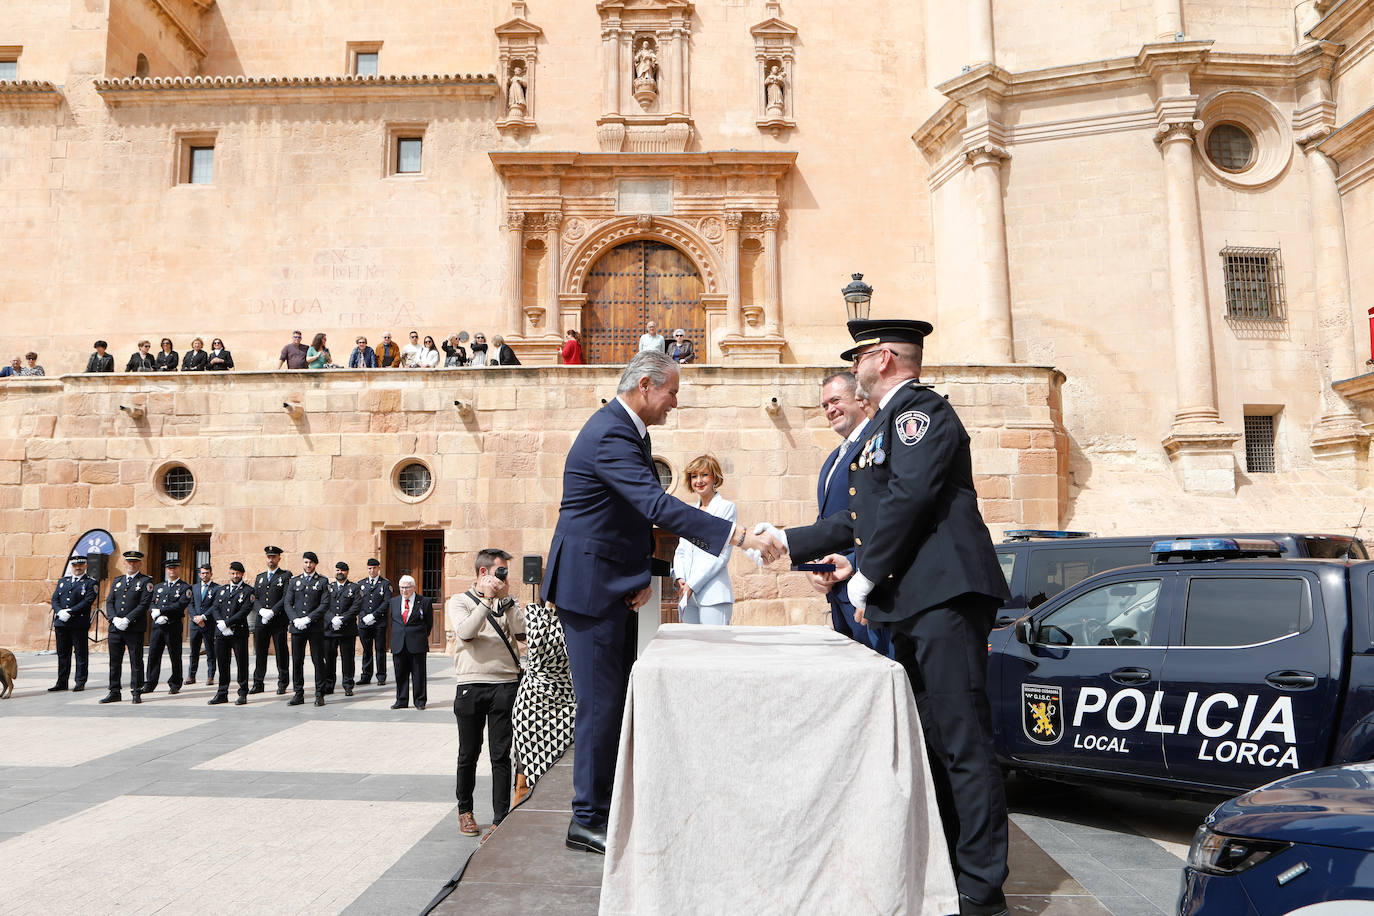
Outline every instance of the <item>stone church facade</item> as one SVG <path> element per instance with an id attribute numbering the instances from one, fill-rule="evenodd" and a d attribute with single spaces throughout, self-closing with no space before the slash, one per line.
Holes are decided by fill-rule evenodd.
<path id="1" fill-rule="evenodd" d="M 444 596 L 466 585 L 472 553 L 491 542 L 519 554 L 543 554 L 556 516 L 562 456 L 585 415 L 613 393 L 616 372 L 648 319 L 688 331 L 702 362 L 684 372 L 683 407 L 655 441 L 666 485 L 682 496 L 681 468 L 703 450 L 721 457 L 742 518 L 801 524 L 814 514 L 815 473 L 835 441 L 818 408 L 818 390 L 843 341 L 842 288 L 857 271 L 876 287 L 872 315 L 932 319 L 927 377 L 958 406 L 973 436 L 980 494 L 991 527 L 1076 527 L 1103 533 L 1236 529 L 1353 530 L 1365 501 L 1374 392 L 1367 313 L 1374 300 L 1374 0 L 1131 0 L 1055 10 L 1027 0 L 849 6 L 746 0 L 439 0 L 399 10 L 363 0 L 11 0 L 0 8 L 0 335 L 10 355 L 36 349 L 48 377 L 0 382 L 0 645 L 41 644 L 50 584 L 83 532 L 107 530 L 119 547 L 257 566 L 264 543 L 360 564 L 373 554 Z M 519 369 L 275 372 L 278 352 L 292 330 L 327 333 L 339 363 L 357 335 L 501 333 L 526 364 Z M 119 368 L 139 338 L 223 338 L 238 366 L 227 374 L 80 375 L 94 338 L 109 339 Z M 733 561 L 741 622 L 820 622 L 824 609 L 797 575 Z M 558 368 L 557 351 L 567 329 L 579 329 L 596 366 Z"/>

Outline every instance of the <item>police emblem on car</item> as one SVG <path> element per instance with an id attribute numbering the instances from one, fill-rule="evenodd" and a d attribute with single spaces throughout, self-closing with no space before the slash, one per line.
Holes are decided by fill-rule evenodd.
<path id="1" fill-rule="evenodd" d="M 1052 745 L 1058 743 L 1063 735 L 1063 712 L 1060 686 L 1054 685 L 1023 683 L 1021 687 L 1022 699 L 1022 722 L 1023 732 L 1029 740 L 1042 745 Z"/>
<path id="2" fill-rule="evenodd" d="M 929 428 L 930 422 L 929 416 L 923 412 L 915 410 L 910 410 L 900 415 L 895 422 L 898 437 L 905 446 L 912 446 L 918 443 L 924 436 Z"/>

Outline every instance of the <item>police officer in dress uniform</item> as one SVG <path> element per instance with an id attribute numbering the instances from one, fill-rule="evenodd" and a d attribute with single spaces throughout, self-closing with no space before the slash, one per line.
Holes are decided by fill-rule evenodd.
<path id="1" fill-rule="evenodd" d="M 215 634 L 214 651 L 217 656 L 219 676 L 217 693 L 208 703 L 214 705 L 227 702 L 231 653 L 235 664 L 238 687 L 235 705 L 246 705 L 249 690 L 248 664 L 249 619 L 255 615 L 256 602 L 253 588 L 242 581 L 246 569 L 238 560 L 230 563 L 230 581 L 215 593 L 213 607 L 210 612 Z"/>
<path id="2" fill-rule="evenodd" d="M 152 600 L 154 584 L 151 578 L 140 571 L 144 554 L 136 550 L 123 552 L 127 574 L 116 579 L 112 584 L 107 600 L 106 615 L 110 623 L 108 638 L 109 660 L 109 693 L 99 701 L 103 704 L 122 701 L 122 666 L 126 648 L 129 654 L 132 702 L 138 705 L 143 688 L 143 652 L 148 610 Z"/>
<path id="3" fill-rule="evenodd" d="M 293 578 L 288 585 L 285 612 L 288 619 L 291 647 L 291 671 L 294 695 L 287 705 L 299 705 L 304 703 L 304 658 L 308 647 L 314 673 L 316 707 L 325 705 L 324 694 L 325 669 L 322 650 L 324 622 L 331 607 L 331 597 L 326 578 L 314 572 L 319 559 L 313 551 L 307 551 L 302 554 L 303 573 Z"/>
<path id="4" fill-rule="evenodd" d="M 345 696 L 353 696 L 355 669 L 355 654 L 358 631 L 357 622 L 360 597 L 357 583 L 348 581 L 349 563 L 340 560 L 336 565 L 335 581 L 330 584 L 330 613 L 325 622 L 323 647 L 325 670 L 324 695 L 331 695 L 334 691 L 339 664 L 339 656 L 342 656 L 342 683 Z"/>
<path id="5" fill-rule="evenodd" d="M 920 712 L 935 789 L 958 886 L 961 916 L 985 916 L 1007 912 L 1002 886 L 1007 874 L 1007 820 L 1003 783 L 993 750 L 990 707 L 986 692 L 987 640 L 997 609 L 1009 597 L 992 542 L 978 508 L 971 466 L 970 439 L 956 413 L 944 398 L 919 382 L 923 340 L 933 327 L 922 320 L 866 320 L 848 322 L 854 345 L 840 357 L 851 361 L 861 394 L 879 407 L 850 466 L 850 507 L 807 527 L 788 529 L 783 537 L 794 559 L 819 558 L 836 563 L 835 580 L 846 579 L 857 622 L 873 621 L 889 626 L 895 659 L 906 669 Z M 837 553 L 854 547 L 853 566 Z"/>
<path id="6" fill-rule="evenodd" d="M 168 683 L 170 695 L 178 694 L 183 682 L 183 623 L 186 609 L 191 602 L 192 592 L 190 585 L 180 578 L 180 561 L 176 557 L 164 561 L 167 579 L 155 587 L 149 613 L 152 624 L 149 638 L 147 672 L 144 679 L 144 693 L 150 693 L 157 689 L 163 651 L 167 650 L 170 656 L 171 674 Z"/>
<path id="7" fill-rule="evenodd" d="M 198 568 L 198 580 L 191 588 L 191 600 L 187 612 L 191 619 L 189 630 L 189 672 L 184 684 L 195 685 L 199 659 L 203 646 L 206 659 L 206 685 L 212 685 L 215 681 L 216 664 L 215 633 L 213 614 L 213 602 L 220 585 L 214 582 L 211 564 L 205 563 Z"/>
<path id="8" fill-rule="evenodd" d="M 83 691 L 88 677 L 89 631 L 91 610 L 98 596 L 98 583 L 86 575 L 87 561 L 85 557 L 75 556 L 70 560 L 71 574 L 61 578 L 53 592 L 51 603 L 54 615 L 53 626 L 56 637 L 58 661 L 57 682 L 47 692 L 65 691 L 69 689 L 72 656 L 74 653 L 76 663 L 74 691 Z"/>
<path id="9" fill-rule="evenodd" d="M 289 656 L 286 632 L 288 624 L 285 608 L 285 597 L 291 578 L 290 571 L 279 567 L 282 551 L 280 547 L 268 545 L 264 550 L 267 569 L 256 577 L 253 587 L 256 605 L 250 619 L 250 627 L 254 632 L 255 663 L 250 694 L 263 693 L 269 647 L 274 647 L 278 677 L 276 694 L 285 694 L 289 681 Z"/>
<path id="10" fill-rule="evenodd" d="M 375 558 L 370 558 L 367 562 L 369 576 L 357 583 L 359 595 L 357 625 L 362 651 L 362 672 L 358 684 L 371 684 L 374 671 L 374 658 L 378 685 L 386 685 L 387 663 L 388 607 L 393 594 L 391 582 L 380 574 L 380 562 Z"/>

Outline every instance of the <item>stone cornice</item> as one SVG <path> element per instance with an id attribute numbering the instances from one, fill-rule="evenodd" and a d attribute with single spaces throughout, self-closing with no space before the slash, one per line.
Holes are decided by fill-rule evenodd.
<path id="1" fill-rule="evenodd" d="M 959 131 L 962 127 L 966 111 L 963 105 L 951 99 L 947 99 L 936 112 L 921 125 L 911 137 L 924 154 L 931 155 L 936 153 L 946 138 Z"/>
<path id="2" fill-rule="evenodd" d="M 1201 41 L 1183 41 L 1146 44 L 1136 56 L 1136 67 L 1147 77 L 1154 78 L 1160 73 L 1177 71 L 1192 72 L 1202 65 L 1209 56 L 1210 49 L 1213 43 L 1210 39 Z"/>
<path id="3" fill-rule="evenodd" d="M 1362 27 L 1367 27 L 1374 23 L 1374 4 L 1367 0 L 1346 0 L 1335 4 L 1333 8 L 1308 31 L 1307 36 L 1316 39 L 1348 40 L 1355 36 Z"/>
<path id="4" fill-rule="evenodd" d="M 180 18 L 165 0 L 147 0 L 157 11 L 164 18 L 172 25 L 178 39 L 199 58 L 204 58 L 208 53 L 206 48 L 197 37 L 194 30 Z M 209 7 L 198 4 L 202 13 Z"/>
<path id="5" fill-rule="evenodd" d="M 326 100 L 352 101 L 437 96 L 495 97 L 498 89 L 496 78 L 493 74 L 422 75 L 355 76 L 205 77 L 98 79 L 94 84 L 98 93 L 112 106 L 174 104 L 190 102 L 241 103 L 285 103 Z"/>
<path id="6" fill-rule="evenodd" d="M 1374 140 L 1374 107 L 1366 109 L 1341 126 L 1318 144 L 1319 150 L 1339 162 L 1351 153 L 1367 146 Z"/>
<path id="7" fill-rule="evenodd" d="M 58 88 L 50 81 L 28 80 L 0 80 L 0 107 L 38 107 L 55 106 L 60 102 L 62 95 Z"/>
<path id="8" fill-rule="evenodd" d="M 623 172 L 641 172 L 708 171 L 719 174 L 746 173 L 761 174 L 779 178 L 791 168 L 797 157 L 797 152 L 757 152 L 733 150 L 677 153 L 596 153 L 491 151 L 488 156 L 501 175 L 526 174 L 561 174 L 572 169 L 593 169 Z"/>
<path id="9" fill-rule="evenodd" d="M 983 63 L 936 87 L 940 92 L 953 101 L 961 103 L 970 98 L 980 95 L 989 94 L 999 99 L 1007 95 L 1014 76 L 1008 71 L 989 63 Z"/>

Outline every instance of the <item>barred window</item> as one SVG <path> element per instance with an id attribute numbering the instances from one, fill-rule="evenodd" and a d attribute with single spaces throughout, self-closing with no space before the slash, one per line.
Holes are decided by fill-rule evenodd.
<path id="1" fill-rule="evenodd" d="M 192 472 L 184 466 L 174 466 L 167 469 L 163 476 L 162 483 L 164 492 L 169 498 L 179 501 L 188 499 L 194 490 L 195 482 Z"/>
<path id="2" fill-rule="evenodd" d="M 428 467 L 418 462 L 408 464 L 400 470 L 397 479 L 397 485 L 403 494 L 411 498 L 421 497 L 428 493 L 432 485 L 432 475 Z"/>
<path id="3" fill-rule="evenodd" d="M 1255 159 L 1255 144 L 1251 135 L 1239 125 L 1227 122 L 1214 126 L 1207 135 L 1205 147 L 1208 158 L 1219 167 L 1229 172 L 1241 172 L 1250 167 Z"/>
<path id="4" fill-rule="evenodd" d="M 1245 415 L 1244 420 L 1244 433 L 1247 473 L 1275 473 L 1275 419 L 1273 415 Z"/>
<path id="5" fill-rule="evenodd" d="M 1227 319 L 1244 320 L 1283 320 L 1286 316 L 1283 286 L 1283 274 L 1279 249 L 1228 247 L 1222 249 Z"/>

